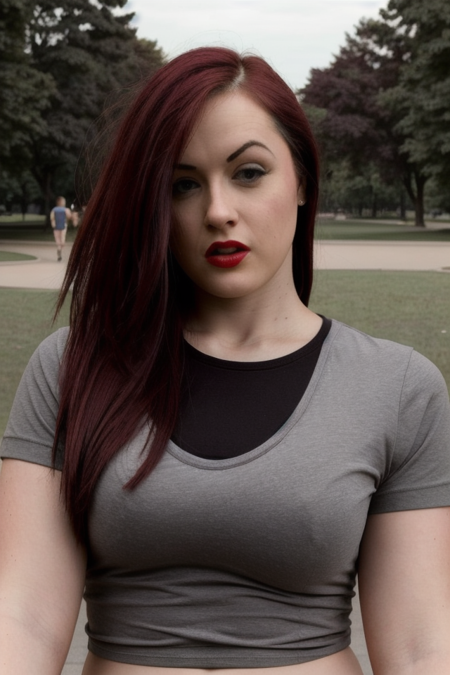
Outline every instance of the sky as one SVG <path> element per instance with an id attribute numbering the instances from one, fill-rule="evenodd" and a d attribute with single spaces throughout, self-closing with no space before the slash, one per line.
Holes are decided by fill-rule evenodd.
<path id="1" fill-rule="evenodd" d="M 194 47 L 208 45 L 232 47 L 240 52 L 250 50 L 266 59 L 294 90 L 305 85 L 311 68 L 325 68 L 331 63 L 333 56 L 345 42 L 345 32 L 351 33 L 361 18 L 377 17 L 379 9 L 388 5 L 386 0 L 188 0 L 129 0 L 124 10 L 137 13 L 133 23 L 138 28 L 138 36 L 156 41 L 169 58 Z"/>

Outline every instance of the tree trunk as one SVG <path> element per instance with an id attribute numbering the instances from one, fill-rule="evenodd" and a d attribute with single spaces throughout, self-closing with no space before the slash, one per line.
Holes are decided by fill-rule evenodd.
<path id="1" fill-rule="evenodd" d="M 406 220 L 406 207 L 405 194 L 403 189 L 401 189 L 400 196 L 400 217 L 402 220 Z"/>
<path id="2" fill-rule="evenodd" d="M 374 220 L 377 216 L 378 208 L 377 199 L 377 195 L 375 191 L 373 191 L 372 204 L 372 218 L 374 218 Z"/>
<path id="3" fill-rule="evenodd" d="M 28 205 L 28 193 L 27 186 L 26 182 L 25 182 L 21 184 L 21 203 L 22 221 L 25 221 L 25 216 L 27 211 Z"/>
<path id="4" fill-rule="evenodd" d="M 422 175 L 415 173 L 416 190 L 415 213 L 415 226 L 421 227 L 425 227 L 424 212 L 424 189 L 427 178 Z"/>
<path id="5" fill-rule="evenodd" d="M 420 227 L 425 227 L 424 214 L 424 188 L 428 178 L 417 171 L 413 172 L 416 190 L 413 188 L 410 174 L 404 177 L 404 185 L 409 196 L 413 204 L 415 212 L 415 226 Z"/>

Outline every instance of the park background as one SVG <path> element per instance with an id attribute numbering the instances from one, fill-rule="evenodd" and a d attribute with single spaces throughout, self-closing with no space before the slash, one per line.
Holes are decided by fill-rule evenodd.
<path id="1" fill-rule="evenodd" d="M 316 272 L 311 307 L 321 314 L 341 320 L 371 334 L 414 346 L 439 366 L 450 390 L 450 3 L 446 0 L 320 0 L 313 4 L 304 0 L 229 0 L 226 7 L 216 8 L 209 0 L 192 0 L 187 10 L 181 0 L 166 0 L 163 6 L 148 0 L 0 0 L 0 367 L 0 437 L 4 431 L 15 390 L 30 355 L 43 338 L 70 319 L 67 303 L 55 323 L 51 322 L 58 292 L 28 283 L 31 270 L 46 261 L 44 252 L 52 250 L 52 263 L 61 277 L 66 263 L 56 263 L 48 214 L 58 193 L 78 210 L 89 200 L 103 158 L 114 136 L 115 124 L 141 82 L 177 52 L 203 44 L 227 45 L 243 50 L 250 48 L 269 60 L 294 89 L 311 122 L 320 147 L 322 170 L 322 193 L 317 230 L 318 247 L 323 242 L 390 243 L 400 258 L 403 254 L 402 242 L 420 251 L 436 245 L 448 251 L 447 262 L 431 271 L 367 269 L 341 270 L 321 268 Z M 63 675 L 78 675 L 86 652 L 83 610 Z M 366 675 L 371 674 L 359 617 L 354 617 L 354 646 Z M 22 276 L 19 289 L 7 280 L 12 268 Z M 68 233 L 69 247 L 77 235 L 73 227 Z"/>

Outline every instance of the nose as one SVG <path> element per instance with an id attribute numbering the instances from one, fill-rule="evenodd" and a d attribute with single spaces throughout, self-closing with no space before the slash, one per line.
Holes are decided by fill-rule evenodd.
<path id="1" fill-rule="evenodd" d="M 238 216 L 237 211 L 233 203 L 232 197 L 224 185 L 220 184 L 215 184 L 209 188 L 206 199 L 205 214 L 204 222 L 206 227 L 210 228 L 219 229 L 226 227 L 232 227 L 237 224 Z"/>

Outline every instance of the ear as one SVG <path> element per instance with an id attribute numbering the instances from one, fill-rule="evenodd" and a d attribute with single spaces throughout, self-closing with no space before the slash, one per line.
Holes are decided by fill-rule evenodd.
<path id="1" fill-rule="evenodd" d="M 305 187 L 305 183 L 303 179 L 301 179 L 300 182 L 297 193 L 297 198 L 298 204 L 299 206 L 303 206 L 306 202 L 306 194 L 305 196 L 306 191 Z"/>

